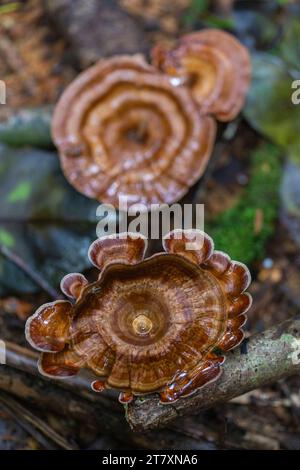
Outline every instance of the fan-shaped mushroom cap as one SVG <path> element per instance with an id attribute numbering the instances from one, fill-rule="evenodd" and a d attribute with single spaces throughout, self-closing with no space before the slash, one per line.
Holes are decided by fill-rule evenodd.
<path id="1" fill-rule="evenodd" d="M 176 48 L 169 50 L 158 44 L 152 51 L 153 64 L 165 73 L 173 77 L 173 83 L 184 84 L 190 88 L 195 99 L 200 106 L 202 112 L 214 115 L 221 121 L 228 121 L 234 119 L 243 106 L 250 83 L 251 69 L 250 56 L 247 49 L 236 39 L 228 33 L 215 29 L 207 29 L 183 36 Z"/>
<path id="2" fill-rule="evenodd" d="M 56 352 L 60 351 L 64 349 L 70 325 L 70 313 L 72 306 L 70 302 L 61 300 L 60 300 L 42 305 L 27 321 L 25 330 L 26 338 L 33 347 L 41 351 Z"/>
<path id="3" fill-rule="evenodd" d="M 100 296 L 97 292 L 95 284 L 87 290 L 83 299 L 75 308 L 75 318 L 72 326 L 74 351 L 89 357 L 90 344 L 83 345 L 82 341 L 77 341 L 76 332 L 89 330 L 91 334 L 98 336 L 98 347 L 103 348 L 108 345 L 108 354 L 113 354 L 113 364 L 107 380 L 109 386 L 125 390 L 130 389 L 136 393 L 141 393 L 157 390 L 171 380 L 179 369 L 195 365 L 203 358 L 203 350 L 209 349 L 225 332 L 226 309 L 220 287 L 206 271 L 201 272 L 197 267 L 180 257 L 162 254 L 150 258 L 141 263 L 132 266 L 116 264 L 110 265 L 103 273 L 99 281 Z M 89 365 L 98 373 L 105 373 L 99 370 L 98 356 Z"/>
<path id="4" fill-rule="evenodd" d="M 98 238 L 90 247 L 88 255 L 92 264 L 101 270 L 107 265 L 114 263 L 118 263 L 135 264 L 143 260 L 147 247 L 147 239 L 140 234 L 127 232 L 116 235 L 115 234 Z"/>
<path id="5" fill-rule="evenodd" d="M 66 275 L 62 280 L 60 286 L 62 291 L 67 297 L 74 298 L 78 298 L 80 295 L 83 289 L 88 283 L 87 279 L 82 274 L 78 273 L 73 273 Z"/>
<path id="6" fill-rule="evenodd" d="M 27 323 L 27 337 L 31 344 L 38 349 L 49 351 L 48 344 L 56 344 L 58 332 L 62 332 L 59 347 L 43 354 L 39 366 L 41 372 L 58 378 L 72 376 L 82 367 L 86 367 L 102 378 L 92 384 L 93 390 L 100 391 L 109 386 L 124 391 L 120 398 L 123 403 L 131 401 L 132 395 L 160 391 L 162 402 L 167 403 L 188 395 L 219 376 L 225 356 L 213 353 L 216 349 L 226 351 L 238 345 L 243 338 L 242 327 L 246 320 L 245 312 L 250 307 L 251 297 L 245 291 L 250 281 L 249 271 L 244 265 L 230 260 L 224 253 L 215 251 L 210 237 L 198 230 L 170 232 L 164 239 L 165 251 L 143 260 L 145 241 L 141 235 L 131 234 L 100 239 L 91 246 L 90 255 L 95 265 L 101 270 L 99 280 L 87 285 L 84 277 L 75 303 L 58 321 L 62 307 L 61 303 L 46 304 Z M 77 274 L 72 279 L 78 284 Z M 48 340 L 44 342 L 40 339 L 43 335 Z"/>
<path id="7" fill-rule="evenodd" d="M 62 167 L 67 178 L 74 187 L 84 194 L 100 201 L 118 206 L 118 196 L 127 196 L 129 203 L 171 203 L 181 198 L 203 173 L 210 156 L 215 136 L 215 124 L 211 118 L 200 114 L 188 90 L 171 86 L 167 76 L 163 76 L 153 67 L 146 63 L 142 55 L 115 57 L 101 61 L 81 74 L 65 91 L 55 109 L 52 131 L 54 140 L 59 150 Z"/>

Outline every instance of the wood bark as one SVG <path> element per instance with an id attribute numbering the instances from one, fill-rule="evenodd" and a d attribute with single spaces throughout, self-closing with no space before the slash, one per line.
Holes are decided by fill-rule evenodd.
<path id="1" fill-rule="evenodd" d="M 38 354 L 30 350 L 11 343 L 6 342 L 7 364 L 0 367 L 0 390 L 10 394 L 20 400 L 24 407 L 28 406 L 32 409 L 46 410 L 62 416 L 65 419 L 73 419 L 78 422 L 80 426 L 89 426 L 99 430 L 99 434 L 110 436 L 119 441 L 122 446 L 153 450 L 164 449 L 214 449 L 216 445 L 198 437 L 193 438 L 179 431 L 169 429 L 143 433 L 131 431 L 126 421 L 122 405 L 118 403 L 117 396 L 111 396 L 106 392 L 100 395 L 92 392 L 89 388 L 90 380 L 88 376 L 83 374 L 71 380 L 49 380 L 38 375 L 36 363 Z"/>
<path id="2" fill-rule="evenodd" d="M 158 395 L 153 394 L 148 396 L 136 398 L 134 402 L 125 408 L 127 420 L 133 430 L 142 432 L 157 428 L 166 426 L 178 417 L 196 413 L 200 411 L 228 401 L 233 398 L 259 387 L 275 382 L 283 378 L 300 372 L 300 314 L 264 332 L 245 340 L 237 350 L 228 353 L 221 377 L 215 382 L 204 387 L 190 397 L 181 400 L 171 405 L 160 405 Z M 91 378 L 88 374 L 83 373 L 72 379 L 51 381 L 35 378 L 34 384 L 40 383 L 41 390 L 36 386 L 30 392 L 30 385 L 27 393 L 34 393 L 37 401 L 40 393 L 39 403 L 46 397 L 45 405 L 46 407 L 49 393 L 57 408 L 59 403 L 68 411 L 74 402 L 75 409 L 80 410 L 83 406 L 85 419 L 93 418 L 93 411 L 102 416 L 101 429 L 114 435 L 118 435 L 121 426 L 124 438 L 129 431 L 122 417 L 122 411 L 113 392 L 105 392 L 101 395 L 90 393 L 89 386 Z M 38 354 L 7 342 L 7 366 L 2 367 L 7 369 L 12 368 L 9 373 L 14 375 L 14 368 L 35 376 L 37 372 L 36 362 Z M 1 383 L 6 378 L 1 375 L 0 388 L 9 392 Z M 18 389 L 15 383 L 11 392 L 19 394 Z M 61 389 L 65 389 L 65 394 Z"/>
<path id="3" fill-rule="evenodd" d="M 181 416 L 197 413 L 202 410 L 212 407 L 257 388 L 277 381 L 283 378 L 300 372 L 300 314 L 294 318 L 286 321 L 260 334 L 255 335 L 249 339 L 245 340 L 238 349 L 228 354 L 221 377 L 215 382 L 204 387 L 190 397 L 182 399 L 171 405 L 160 405 L 158 395 L 151 395 L 137 399 L 127 407 L 126 417 L 132 429 L 142 431 L 165 426 Z"/>

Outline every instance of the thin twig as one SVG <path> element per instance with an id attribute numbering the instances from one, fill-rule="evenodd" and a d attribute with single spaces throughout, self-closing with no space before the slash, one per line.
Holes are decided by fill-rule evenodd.
<path id="1" fill-rule="evenodd" d="M 120 407 L 114 395 L 112 390 L 106 390 L 100 394 L 91 393 L 90 383 L 97 378 L 97 377 L 84 370 L 77 375 L 66 380 L 60 380 L 48 378 L 46 380 L 56 384 L 67 390 L 69 390 L 76 393 L 92 402 L 96 402 L 103 405 L 108 409 L 119 410 Z M 5 356 L 6 360 L 5 364 L 10 367 L 23 371 L 34 376 L 39 375 L 37 364 L 39 354 L 31 350 L 11 342 L 5 340 Z"/>
<path id="2" fill-rule="evenodd" d="M 0 397 L 1 406 L 5 409 L 16 422 L 32 436 L 43 446 L 47 449 L 52 450 L 60 449 L 69 450 L 74 450 L 78 449 L 78 446 L 74 444 L 72 445 L 63 437 L 53 430 L 50 426 L 37 416 L 23 406 L 17 401 L 2 391 Z"/>
<path id="3" fill-rule="evenodd" d="M 90 391 L 90 396 L 96 396 L 96 400 L 91 402 L 61 387 L 63 380 L 48 382 L 41 377 L 34 376 L 8 366 L 2 365 L 0 379 L 0 390 L 21 399 L 25 406 L 30 405 L 42 410 L 46 410 L 60 417 L 66 417 L 76 425 L 77 429 L 88 425 L 90 429 L 98 430 L 100 435 L 106 435 L 111 436 L 127 448 L 151 449 L 155 450 L 168 448 L 173 449 L 183 448 L 204 449 L 216 448 L 212 443 L 207 443 L 200 435 L 195 440 L 177 431 L 167 430 L 157 431 L 145 434 L 133 433 L 126 424 L 123 408 L 115 399 L 116 410 L 110 409 L 99 401 L 99 395 Z M 74 433 L 74 427 L 69 431 Z"/>
<path id="4" fill-rule="evenodd" d="M 44 291 L 53 299 L 57 299 L 62 298 L 62 295 L 54 288 L 44 279 L 42 278 L 40 274 L 36 272 L 18 255 L 8 248 L 0 244 L 0 254 L 19 268 L 37 285 Z"/>

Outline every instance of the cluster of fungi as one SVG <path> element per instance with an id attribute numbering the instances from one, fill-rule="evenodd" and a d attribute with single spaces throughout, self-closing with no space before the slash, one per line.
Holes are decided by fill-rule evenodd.
<path id="1" fill-rule="evenodd" d="M 216 120 L 229 121 L 235 118 L 242 108 L 250 82 L 250 60 L 248 50 L 231 35 L 220 30 L 208 29 L 183 36 L 171 50 L 159 45 L 155 46 L 152 52 L 152 65 L 148 64 L 143 55 L 117 56 L 102 60 L 79 75 L 65 90 L 55 109 L 52 132 L 54 140 L 59 151 L 62 168 L 67 179 L 80 192 L 87 196 L 118 208 L 119 196 L 125 196 L 130 204 L 142 204 L 148 208 L 151 204 L 172 203 L 181 199 L 203 174 L 212 152 L 216 133 Z"/>
<path id="2" fill-rule="evenodd" d="M 213 240 L 204 233 L 197 230 L 184 231 L 174 230 L 163 239 L 164 252 L 145 258 L 147 240 L 139 234 L 127 233 L 97 239 L 91 246 L 89 252 L 90 261 L 101 271 L 97 281 L 90 283 L 83 275 L 76 273 L 67 275 L 61 282 L 62 291 L 73 301 L 61 300 L 43 305 L 28 320 L 26 326 L 26 336 L 31 345 L 42 352 L 39 362 L 39 369 L 42 374 L 55 378 L 75 376 L 81 368 L 88 368 L 98 377 L 91 385 L 93 390 L 99 392 L 109 387 L 120 390 L 119 400 L 123 403 L 129 403 L 135 395 L 158 392 L 162 403 L 169 403 L 190 395 L 204 385 L 217 379 L 220 375 L 225 353 L 240 344 L 244 336 L 242 328 L 246 320 L 246 313 L 251 303 L 251 296 L 245 292 L 250 282 L 250 275 L 246 266 L 230 259 L 225 253 L 214 250 Z"/>
<path id="3" fill-rule="evenodd" d="M 163 239 L 164 252 L 145 258 L 147 240 L 139 234 L 127 233 L 100 238 L 93 243 L 89 252 L 90 260 L 100 272 L 97 282 L 89 282 L 82 274 L 74 273 L 63 277 L 61 291 L 72 300 L 61 300 L 43 305 L 26 322 L 26 336 L 30 344 L 40 352 L 39 369 L 42 374 L 55 378 L 71 377 L 85 367 L 96 375 L 91 388 L 98 393 L 108 387 L 120 390 L 119 401 L 129 403 L 135 395 L 158 392 L 162 403 L 170 403 L 187 396 L 219 377 L 225 353 L 240 344 L 244 336 L 242 328 L 252 299 L 246 290 L 250 282 L 250 275 L 246 266 L 229 258 L 224 252 L 215 251 L 212 238 L 197 230 L 174 230 Z M 204 172 L 213 148 L 216 131 L 216 121 L 230 121 L 238 114 L 244 102 L 250 79 L 250 63 L 248 51 L 230 34 L 217 30 L 205 30 L 182 37 L 172 50 L 157 45 L 152 52 L 152 66 L 140 55 L 116 57 L 102 60 L 81 74 L 64 92 L 55 110 L 53 121 L 53 137 L 59 151 L 63 171 L 72 185 L 87 196 L 117 207 L 119 196 L 125 196 L 130 204 L 144 204 L 148 209 L 151 204 L 172 203 L 181 199 Z"/>

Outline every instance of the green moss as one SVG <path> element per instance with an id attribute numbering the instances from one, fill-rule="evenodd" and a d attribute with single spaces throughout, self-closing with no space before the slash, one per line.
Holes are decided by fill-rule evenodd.
<path id="1" fill-rule="evenodd" d="M 216 249 L 229 253 L 232 258 L 248 264 L 263 257 L 266 243 L 274 231 L 278 209 L 279 197 L 279 189 L 281 174 L 281 161 L 279 149 L 271 144 L 265 143 L 253 152 L 251 156 L 250 169 L 250 177 L 248 185 L 243 194 L 237 203 L 214 220 L 208 224 L 208 232 L 214 238 Z M 262 218 L 262 224 L 259 230 L 255 231 L 255 221 L 259 212 L 261 212 Z"/>

